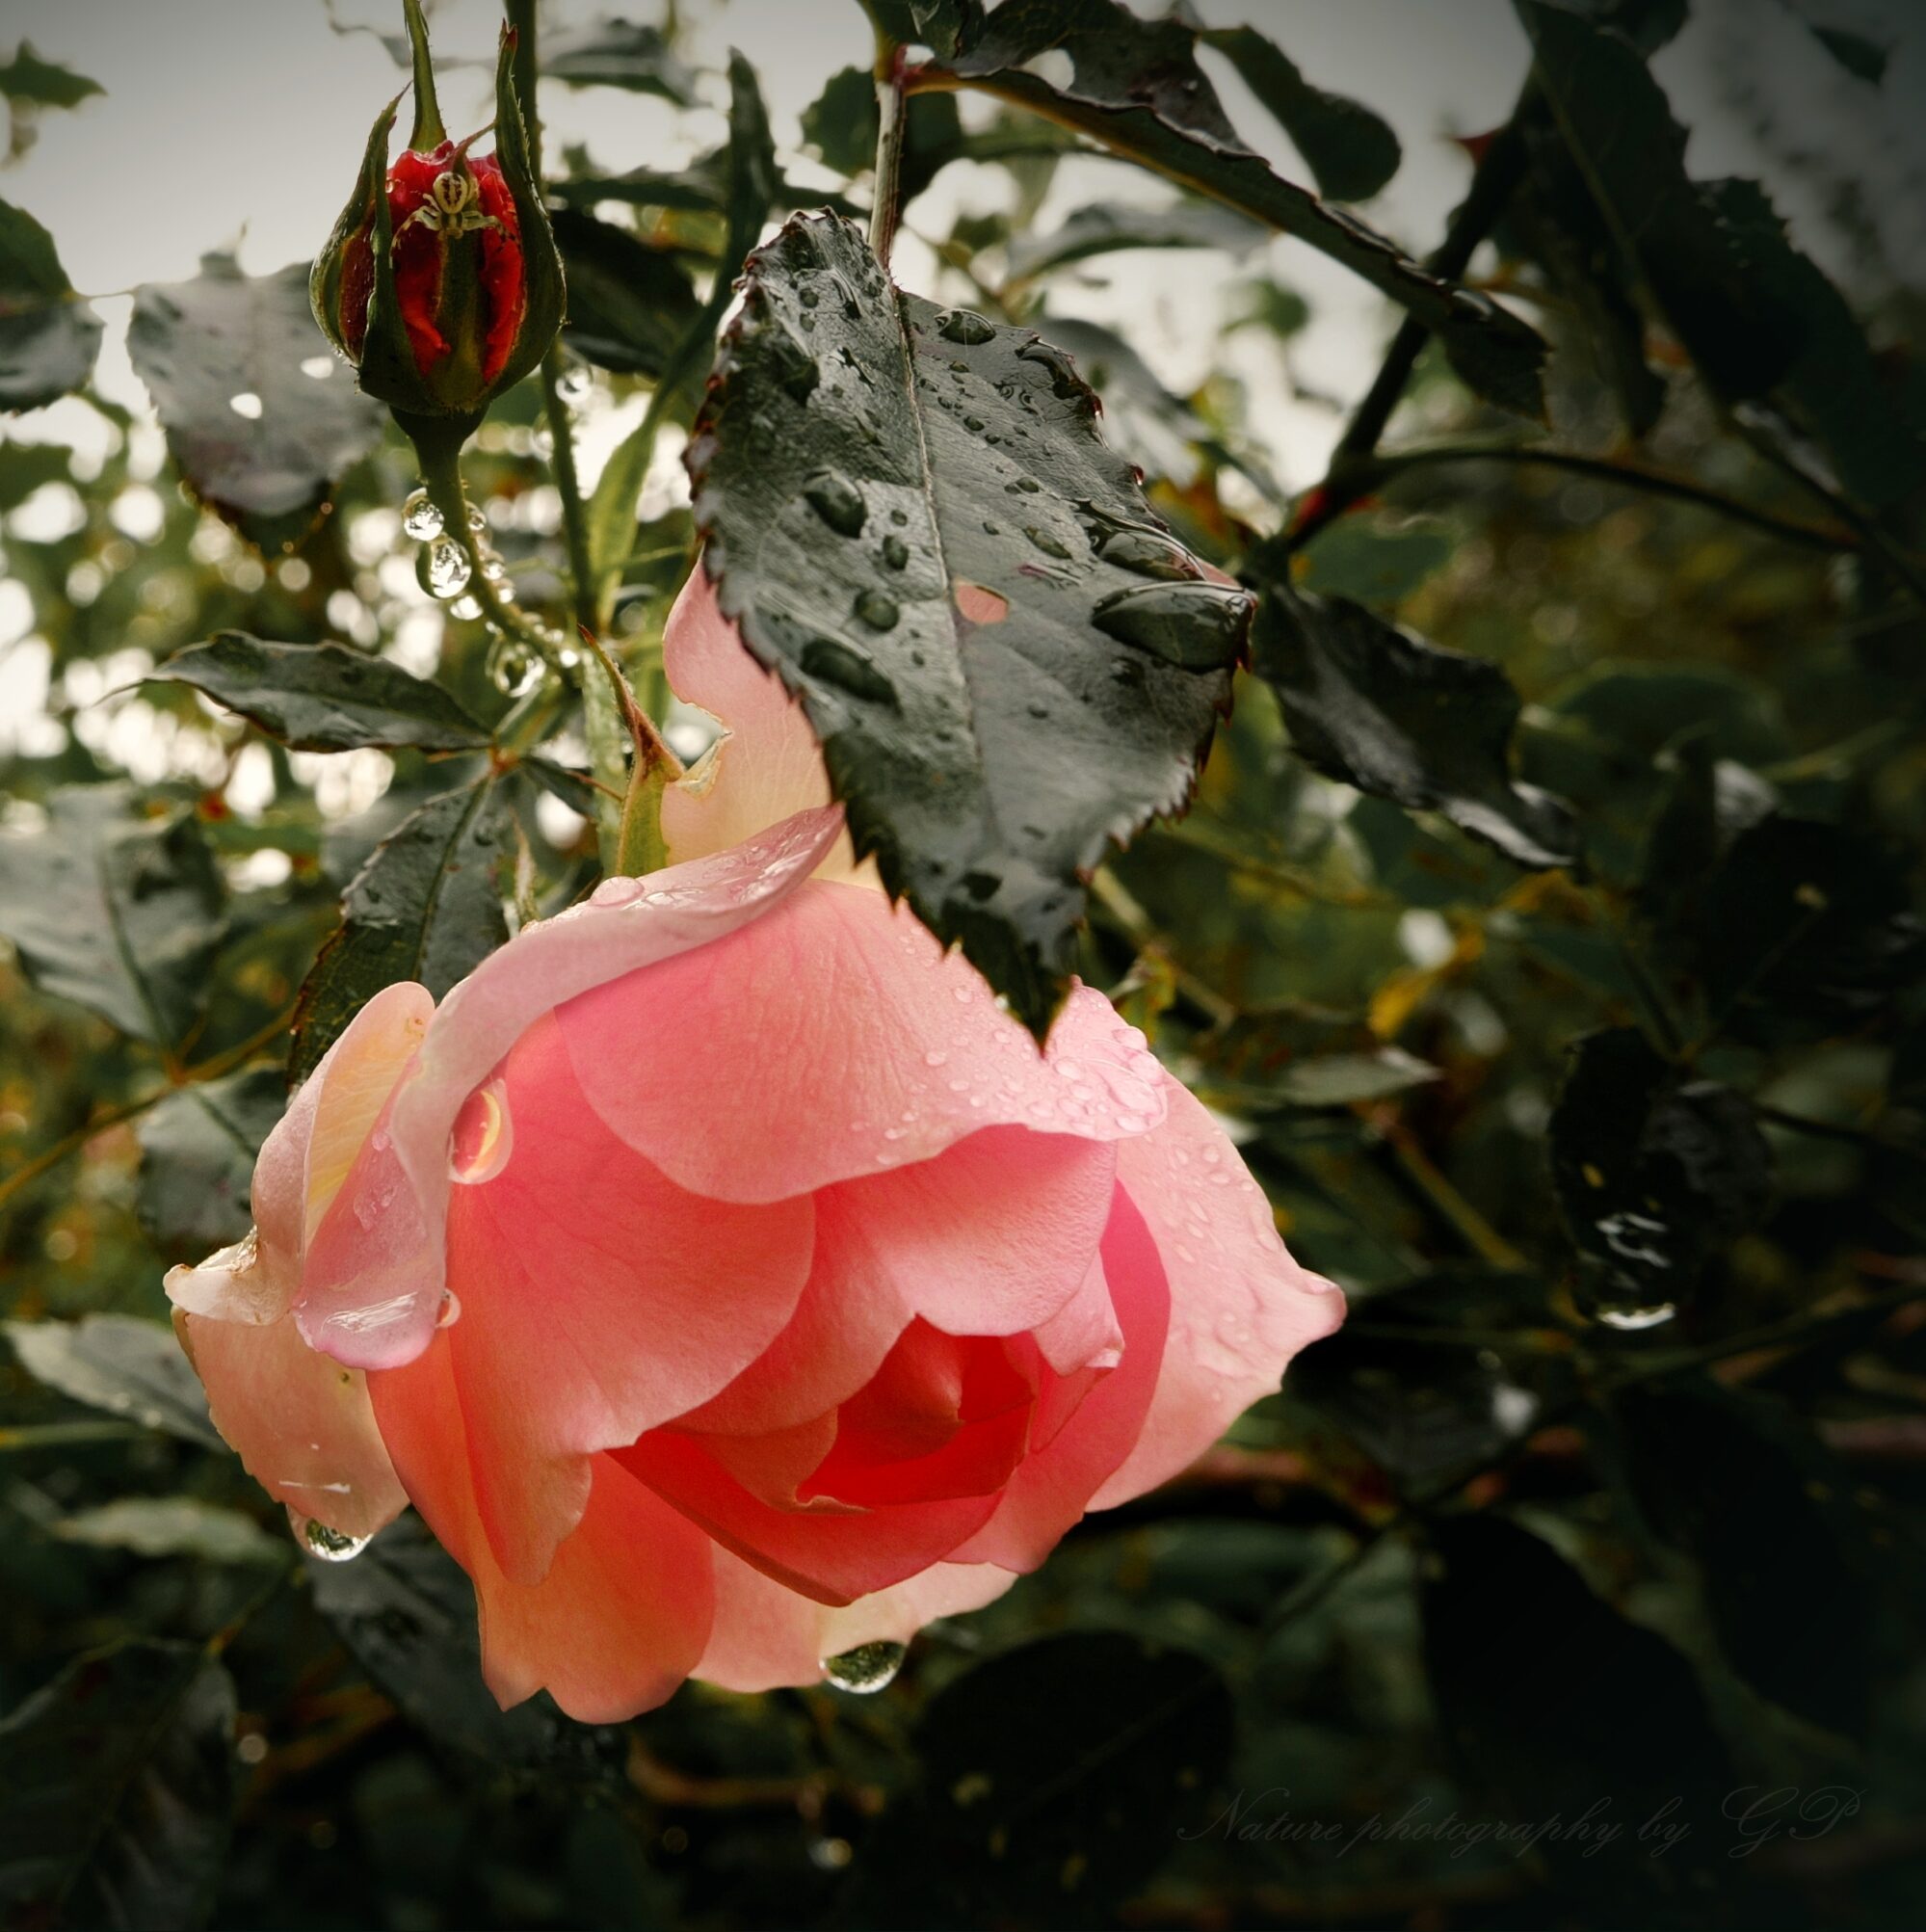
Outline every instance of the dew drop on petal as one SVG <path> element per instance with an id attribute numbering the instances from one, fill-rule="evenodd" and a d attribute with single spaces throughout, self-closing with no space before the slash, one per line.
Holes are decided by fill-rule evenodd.
<path id="1" fill-rule="evenodd" d="M 503 1081 L 494 1078 L 470 1094 L 458 1115 L 450 1144 L 450 1178 L 459 1184 L 481 1185 L 496 1177 L 508 1163 L 514 1148 L 513 1121 Z"/>
<path id="2" fill-rule="evenodd" d="M 326 1562 L 345 1562 L 360 1554 L 372 1539 L 366 1536 L 356 1537 L 335 1529 L 287 1505 L 287 1517 L 296 1543 L 304 1552 Z"/>
<path id="3" fill-rule="evenodd" d="M 855 1694 L 865 1695 L 882 1691 L 896 1678 L 907 1654 L 907 1645 L 898 1642 L 877 1641 L 859 1645 L 846 1652 L 822 1659 L 822 1667 L 827 1681 L 835 1687 Z"/>

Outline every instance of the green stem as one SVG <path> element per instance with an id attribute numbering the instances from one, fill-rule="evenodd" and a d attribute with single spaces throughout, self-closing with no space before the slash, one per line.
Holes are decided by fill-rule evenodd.
<path id="1" fill-rule="evenodd" d="M 874 194 L 869 232 L 870 247 L 886 272 L 900 213 L 901 169 L 907 120 L 903 48 L 877 23 L 874 71 L 879 112 L 879 134 L 874 172 Z"/>

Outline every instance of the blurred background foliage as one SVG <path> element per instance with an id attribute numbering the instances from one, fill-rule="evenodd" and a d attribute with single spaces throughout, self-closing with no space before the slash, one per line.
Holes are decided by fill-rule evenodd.
<path id="1" fill-rule="evenodd" d="M 905 214 L 959 160 L 1000 185 L 939 202 L 937 297 L 1035 326 L 1073 354 L 1161 516 L 1200 553 L 1262 592 L 1253 660 L 1185 819 L 1154 826 L 1095 879 L 1083 966 L 1236 1130 L 1296 1255 L 1351 1292 L 1353 1316 L 1184 1479 L 1076 1529 L 1047 1568 L 987 1612 L 926 1633 L 887 1690 L 734 1697 L 696 1684 L 633 1725 L 589 1731 L 538 1703 L 503 1715 L 479 1685 L 468 1589 L 409 1517 L 345 1565 L 301 1556 L 217 1437 L 166 1328 L 160 1273 L 243 1231 L 251 1153 L 284 1103 L 291 1026 L 406 970 L 452 980 L 520 922 L 572 902 L 599 876 L 587 727 L 564 715 L 540 769 L 490 747 L 539 672 L 462 603 L 430 597 L 401 515 L 415 470 L 307 323 L 298 277 L 247 278 L 229 259 L 138 297 L 130 347 L 152 414 L 85 386 L 100 329 L 28 215 L 0 209 L 0 383 L 16 408 L 79 389 L 86 437 L 10 436 L 0 451 L 8 705 L 0 736 L 0 1293 L 13 1346 L 0 1388 L 0 1901 L 20 1925 L 456 1926 L 1914 1924 L 1926 1891 L 1926 951 L 1916 861 L 1926 815 L 1918 280 L 1823 153 L 1785 157 L 1825 190 L 1829 283 L 1744 185 L 1687 183 L 1643 62 L 1679 27 L 1684 4 L 1523 5 L 1539 64 L 1511 121 L 1447 159 L 1472 185 L 1434 264 L 1514 304 L 1552 344 L 1543 425 L 1492 406 L 1408 324 L 1368 397 L 1332 402 L 1330 473 L 1311 490 L 1238 383 L 1172 394 L 1124 332 L 1074 316 L 1076 284 L 1126 249 L 1230 250 L 1247 271 L 1224 330 L 1291 349 L 1309 310 L 1267 215 L 1172 193 L 1038 213 L 1090 130 L 948 90 L 910 101 Z M 734 75 L 733 142 L 680 168 L 571 139 L 566 91 L 543 94 L 571 296 L 566 400 L 591 421 L 664 399 L 602 471 L 609 640 L 658 708 L 660 626 L 693 542 L 675 464 L 742 233 L 794 206 L 863 206 L 877 122 L 868 74 L 851 67 L 769 164 L 752 76 Z M 499 404 L 467 457 L 468 484 L 522 606 L 556 611 L 566 593 L 551 445 L 533 381 Z M 1399 157 L 1382 120 L 1315 88 L 1318 47 L 1211 31 L 1328 197 L 1368 200 Z M 549 74 L 697 109 L 721 81 L 692 66 L 670 19 L 552 33 Z M 225 633 L 345 651 L 439 685 L 452 706 L 366 668 L 400 721 L 274 698 L 257 656 L 170 658 Z M 23 46 L 1 69 L 17 150 L 92 84 Z M 1809 61 L 1886 87 L 1883 40 L 1812 13 Z M 972 9 L 919 1 L 881 12 L 942 57 Z"/>

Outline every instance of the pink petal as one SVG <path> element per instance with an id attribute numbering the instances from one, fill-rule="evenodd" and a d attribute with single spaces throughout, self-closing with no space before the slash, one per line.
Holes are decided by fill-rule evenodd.
<path id="1" fill-rule="evenodd" d="M 423 1032 L 434 1004 L 425 987 L 402 982 L 376 992 L 357 1013 L 292 1099 L 261 1150 L 252 1178 L 253 1228 L 249 1236 L 193 1268 L 175 1267 L 166 1277 L 167 1291 L 176 1306 L 196 1314 L 247 1323 L 272 1323 L 285 1314 L 299 1292 L 303 1256 L 308 1236 L 339 1185 Z"/>
<path id="2" fill-rule="evenodd" d="M 817 741 L 802 710 L 776 675 L 762 669 L 720 610 L 705 569 L 698 565 L 677 597 L 664 632 L 664 666 L 672 688 L 680 700 L 708 712 L 725 727 L 725 734 L 682 780 L 668 789 L 662 803 L 662 829 L 672 858 L 676 863 L 725 850 L 798 811 L 828 806 L 832 796 Z M 825 861 L 834 874 L 847 872 L 854 863 L 846 834 Z"/>
<path id="3" fill-rule="evenodd" d="M 1083 1363 L 1110 1339 L 1109 1303 L 1099 1286 L 1099 1307 L 1074 1305 L 1104 1226 L 1114 1186 L 1115 1151 L 1111 1144 L 993 1126 L 970 1135 L 928 1161 L 828 1187 L 816 1196 L 816 1253 L 809 1283 L 792 1322 L 771 1349 L 700 1414 L 686 1419 L 699 1429 L 754 1433 L 779 1429 L 836 1407 L 868 1383 L 910 1321 L 918 1316 L 951 1335 L 1010 1335 L 1049 1325 L 1056 1345 Z"/>
<path id="4" fill-rule="evenodd" d="M 1040 1567 L 1064 1534 L 1084 1515 L 1098 1488 L 1132 1451 L 1158 1386 L 1172 1304 L 1164 1267 L 1141 1215 L 1120 1186 L 1102 1248 L 1101 1267 L 1123 1337 L 1121 1362 L 1110 1371 L 1083 1369 L 1067 1378 L 1050 1377 L 1039 1398 L 1032 1451 L 1013 1474 L 995 1516 L 952 1559 L 961 1562 L 988 1562 L 1025 1573 Z"/>
<path id="5" fill-rule="evenodd" d="M 840 813 L 831 808 L 798 815 L 742 847 L 641 880 L 607 880 L 590 902 L 525 930 L 450 992 L 433 1019 L 414 1065 L 390 1099 L 385 1120 L 371 1134 L 310 1245 L 297 1316 L 311 1343 L 353 1366 L 394 1366 L 410 1360 L 427 1345 L 442 1304 L 451 1138 L 463 1103 L 536 1019 L 574 995 L 751 927 L 805 881 L 840 832 Z M 703 1039 L 676 1015 L 674 1084 L 685 1081 L 689 1042 Z"/>
<path id="6" fill-rule="evenodd" d="M 261 1487 L 296 1511 L 352 1538 L 371 1535 L 397 1515 L 407 1501 L 375 1421 L 363 1376 L 309 1349 L 289 1317 L 259 1326 L 175 1311 L 175 1330 L 206 1390 L 215 1424 Z"/>
<path id="7" fill-rule="evenodd" d="M 712 1397 L 764 1350 L 790 1319 L 810 1266 L 814 1212 L 807 1197 L 764 1206 L 729 1205 L 685 1192 L 612 1136 L 582 1098 L 552 1016 L 525 1032 L 488 1089 L 509 1156 L 487 1182 L 454 1188 L 448 1210 L 447 1270 L 460 1317 L 449 1331 L 455 1374 L 468 1425 L 480 1509 L 497 1562 L 516 1582 L 536 1582 L 583 1507 L 591 1452 L 624 1445 Z"/>
<path id="8" fill-rule="evenodd" d="M 1078 988 L 1056 1023 L 1046 1054 L 993 1002 L 976 969 L 942 947 L 909 912 L 861 887 L 815 880 L 731 936 L 729 943 L 666 961 L 649 974 L 646 995 L 613 983 L 569 1002 L 559 1014 L 585 1094 L 617 1134 L 683 1186 L 722 1200 L 770 1201 L 929 1159 L 982 1127 L 1008 1124 L 1088 1140 L 1114 1141 L 1146 1132 L 1163 1117 L 1162 1072 L 1137 1033 L 1097 993 Z M 686 1078 L 690 1040 L 704 1043 L 701 1078 Z"/>
<path id="9" fill-rule="evenodd" d="M 907 1642 L 928 1622 L 982 1607 L 1004 1593 L 1016 1579 L 1012 1573 L 985 1564 L 939 1563 L 903 1582 L 841 1607 L 831 1607 L 798 1594 L 720 1548 L 715 1548 L 715 1619 L 708 1645 L 693 1675 L 733 1691 L 752 1692 L 820 1681 L 823 1660 L 872 1641 Z"/>
<path id="10" fill-rule="evenodd" d="M 1246 1407 L 1278 1388 L 1285 1365 L 1300 1349 L 1334 1331 L 1345 1315 L 1343 1295 L 1333 1284 L 1302 1269 L 1286 1253 L 1267 1202 L 1231 1143 L 1199 1101 L 1171 1078 L 1167 1121 L 1156 1132 L 1120 1147 L 1118 1178 L 1149 1228 L 1170 1283 L 1171 1315 L 1162 1369 L 1141 1438 L 1123 1464 L 1100 1488 L 1092 1506 L 1104 1507 L 1132 1498 L 1175 1474 L 1212 1444 Z"/>
<path id="11" fill-rule="evenodd" d="M 711 1548 L 707 1538 L 603 1456 L 593 1458 L 591 1490 L 580 1523 L 560 1545 L 546 1576 L 532 1586 L 511 1583 L 495 1564 L 476 1508 L 468 1458 L 468 1440 L 444 1332 L 411 1363 L 368 1378 L 377 1412 L 408 1494 L 443 1546 L 466 1570 L 477 1588 L 485 1680 L 505 1708 L 545 1687 L 567 1715 L 588 1723 L 615 1723 L 667 1701 L 696 1663 L 707 1642 L 713 1609 Z"/>

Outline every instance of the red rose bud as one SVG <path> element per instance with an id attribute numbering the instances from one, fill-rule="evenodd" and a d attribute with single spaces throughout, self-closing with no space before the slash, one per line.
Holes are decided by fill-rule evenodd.
<path id="1" fill-rule="evenodd" d="M 389 168 L 385 157 L 398 101 L 389 104 L 371 133 L 354 194 L 314 269 L 309 293 L 323 331 L 358 370 L 361 388 L 407 416 L 478 419 L 492 399 L 534 368 L 554 338 L 563 309 L 563 271 L 534 172 L 512 73 L 514 36 L 504 34 L 498 68 L 495 153 L 477 157 L 445 136 L 436 103 L 417 0 L 408 0 L 407 13 L 415 57 L 416 120 L 408 147 Z"/>

